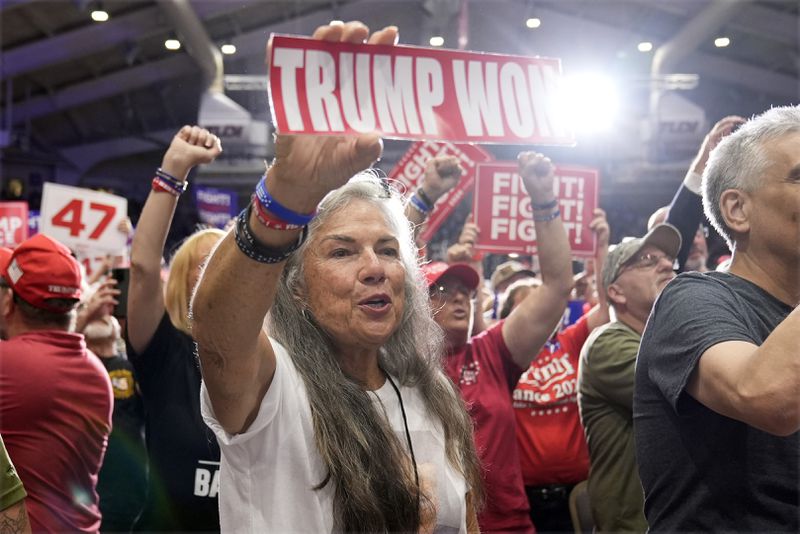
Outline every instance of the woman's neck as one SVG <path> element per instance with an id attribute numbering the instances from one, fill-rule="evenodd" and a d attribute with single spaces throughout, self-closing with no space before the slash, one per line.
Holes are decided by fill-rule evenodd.
<path id="1" fill-rule="evenodd" d="M 386 378 L 385 374 L 379 364 L 379 353 L 377 349 L 358 349 L 349 348 L 337 350 L 337 359 L 343 372 L 363 385 L 368 390 L 377 390 L 384 385 Z"/>

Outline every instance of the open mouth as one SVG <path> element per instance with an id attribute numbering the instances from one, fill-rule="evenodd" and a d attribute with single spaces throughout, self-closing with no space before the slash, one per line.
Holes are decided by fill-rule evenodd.
<path id="1" fill-rule="evenodd" d="M 391 304 L 391 299 L 386 295 L 375 295 L 359 302 L 359 305 L 376 311 L 383 310 Z"/>

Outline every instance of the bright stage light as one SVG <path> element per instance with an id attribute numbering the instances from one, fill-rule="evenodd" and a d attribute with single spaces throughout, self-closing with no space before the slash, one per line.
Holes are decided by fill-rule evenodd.
<path id="1" fill-rule="evenodd" d="M 109 15 L 106 11 L 102 10 L 95 10 L 91 12 L 91 19 L 97 22 L 104 22 L 108 20 L 109 19 Z"/>
<path id="2" fill-rule="evenodd" d="M 429 42 L 431 46 L 438 47 L 442 46 L 444 43 L 444 38 L 440 36 L 434 36 L 430 38 Z"/>
<path id="3" fill-rule="evenodd" d="M 646 42 L 641 42 L 637 45 L 637 49 L 641 52 L 650 52 L 653 48 L 653 44 L 650 42 L 644 41 Z"/>
<path id="4" fill-rule="evenodd" d="M 720 48 L 729 46 L 731 41 L 730 38 L 726 37 L 719 37 L 714 40 L 714 43 L 716 47 L 720 47 Z"/>
<path id="5" fill-rule="evenodd" d="M 585 73 L 567 76 L 563 79 L 563 90 L 558 104 L 561 112 L 573 127 L 576 133 L 598 133 L 610 130 L 615 121 L 619 106 L 619 98 L 617 86 L 610 77 L 598 73 Z"/>
<path id="6" fill-rule="evenodd" d="M 531 17 L 533 18 L 528 18 L 526 21 L 526 26 L 531 29 L 539 28 L 541 25 L 541 21 L 539 18 Z"/>
<path id="7" fill-rule="evenodd" d="M 176 39 L 167 39 L 164 43 L 165 48 L 169 50 L 176 50 L 180 49 L 181 45 L 180 41 Z"/>

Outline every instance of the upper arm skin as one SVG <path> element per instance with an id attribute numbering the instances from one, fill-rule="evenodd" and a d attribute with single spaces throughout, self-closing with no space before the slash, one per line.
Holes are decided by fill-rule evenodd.
<path id="1" fill-rule="evenodd" d="M 530 291 L 523 301 L 511 312 L 502 327 L 502 335 L 515 363 L 521 368 L 526 369 L 553 332 L 561 319 L 566 306 L 569 293 L 559 286 L 554 287 L 543 283 L 536 291 Z"/>
<path id="2" fill-rule="evenodd" d="M 776 369 L 776 362 L 769 362 L 770 356 L 765 353 L 766 343 L 760 347 L 745 341 L 726 341 L 712 346 L 702 354 L 689 379 L 686 391 L 696 400 L 715 412 L 775 435 L 784 436 L 792 434 L 800 429 L 800 403 L 798 394 L 796 369 Z"/>

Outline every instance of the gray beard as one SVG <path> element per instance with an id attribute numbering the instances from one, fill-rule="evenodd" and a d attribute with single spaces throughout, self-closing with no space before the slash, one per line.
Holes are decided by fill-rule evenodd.
<path id="1" fill-rule="evenodd" d="M 706 266 L 707 257 L 699 257 L 694 259 L 689 258 L 685 263 L 684 267 L 684 271 L 690 271 L 707 272 L 708 270 Z"/>

